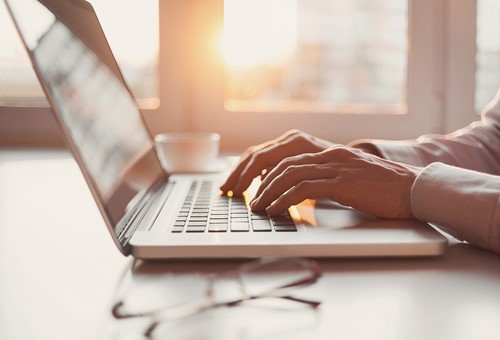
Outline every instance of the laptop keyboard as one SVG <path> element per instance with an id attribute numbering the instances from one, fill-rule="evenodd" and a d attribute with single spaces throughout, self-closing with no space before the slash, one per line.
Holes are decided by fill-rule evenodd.
<path id="1" fill-rule="evenodd" d="M 175 221 L 172 232 L 176 233 L 229 232 L 293 232 L 297 230 L 292 218 L 288 212 L 281 215 L 271 217 L 264 213 L 254 213 L 249 210 L 243 197 L 236 198 L 218 195 L 214 195 L 213 181 L 195 181 L 191 186 Z"/>

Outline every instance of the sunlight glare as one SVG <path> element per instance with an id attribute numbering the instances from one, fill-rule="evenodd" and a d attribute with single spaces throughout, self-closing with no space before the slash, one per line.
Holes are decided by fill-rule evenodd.
<path id="1" fill-rule="evenodd" d="M 226 64 L 233 66 L 253 66 L 263 64 L 281 64 L 285 59 L 290 57 L 296 47 L 297 33 L 297 0 L 255 0 L 251 1 L 245 0 L 224 0 L 224 28 L 221 40 L 221 47 Z"/>
<path id="2" fill-rule="evenodd" d="M 142 2 L 138 2 L 135 0 L 124 0 L 111 2 L 107 0 L 91 0 L 113 51 L 119 60 L 130 67 L 142 67 L 155 61 L 158 54 L 158 41 L 159 37 L 158 28 L 158 1 L 154 1 L 150 0 Z"/>

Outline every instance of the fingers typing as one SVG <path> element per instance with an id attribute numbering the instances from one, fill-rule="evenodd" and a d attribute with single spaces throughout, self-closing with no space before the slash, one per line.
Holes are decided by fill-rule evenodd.
<path id="1" fill-rule="evenodd" d="M 298 204 L 307 199 L 315 199 L 327 197 L 329 192 L 331 189 L 331 184 L 335 182 L 335 180 L 325 179 L 319 179 L 317 180 L 306 180 L 301 182 L 289 190 L 278 198 L 273 205 L 269 206 L 266 210 L 267 213 L 271 215 L 277 215 L 287 210 L 290 206 Z"/>

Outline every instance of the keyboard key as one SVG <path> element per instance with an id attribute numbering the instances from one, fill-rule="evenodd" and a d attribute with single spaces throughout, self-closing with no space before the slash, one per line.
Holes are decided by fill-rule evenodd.
<path id="1" fill-rule="evenodd" d="M 222 202 L 212 201 L 211 205 L 212 209 L 225 209 L 227 210 L 229 206 L 229 202 Z"/>
<path id="2" fill-rule="evenodd" d="M 205 222 L 209 219 L 206 217 L 191 217 L 189 220 L 189 224 L 193 223 L 194 222 L 204 222 L 205 225 L 207 223 Z"/>
<path id="3" fill-rule="evenodd" d="M 234 232 L 246 232 L 250 230 L 249 228 L 249 224 L 247 223 L 242 223 L 238 222 L 236 223 L 231 223 L 231 225 L 230 230 Z"/>
<path id="4" fill-rule="evenodd" d="M 278 216 L 274 216 L 270 217 L 271 220 L 276 221 L 291 221 L 292 219 L 293 218 L 289 215 L 276 215 Z"/>
<path id="5" fill-rule="evenodd" d="M 271 226 L 268 220 L 256 220 L 252 221 L 252 230 L 257 232 L 264 231 L 272 231 Z"/>
<path id="6" fill-rule="evenodd" d="M 226 213 L 220 212 L 211 212 L 210 216 L 216 218 L 227 218 L 230 216 Z"/>
<path id="7" fill-rule="evenodd" d="M 261 220 L 268 221 L 269 219 L 267 215 L 258 215 L 252 214 L 251 217 L 252 220 Z"/>
<path id="8" fill-rule="evenodd" d="M 231 218 L 231 223 L 243 223 L 248 224 L 249 221 L 248 218 Z"/>
<path id="9" fill-rule="evenodd" d="M 225 216 L 212 216 L 214 215 L 210 216 L 210 222 L 214 222 L 218 223 L 223 221 L 227 221 L 228 220 L 227 215 Z"/>
<path id="10" fill-rule="evenodd" d="M 207 213 L 209 212 L 209 208 L 193 208 L 192 212 L 195 213 Z"/>
<path id="11" fill-rule="evenodd" d="M 229 203 L 228 202 L 214 201 L 212 204 L 213 207 L 223 207 L 227 208 L 229 205 Z"/>
<path id="12" fill-rule="evenodd" d="M 274 226 L 293 226 L 295 225 L 293 221 L 294 220 L 287 220 L 277 221 L 273 220 L 272 222 Z"/>
<path id="13" fill-rule="evenodd" d="M 247 206 L 244 204 L 232 204 L 231 207 L 232 210 L 248 210 Z"/>
<path id="14" fill-rule="evenodd" d="M 172 232 L 175 233 L 181 233 L 183 230 L 184 229 L 183 226 L 175 226 L 172 228 Z"/>
<path id="15" fill-rule="evenodd" d="M 189 227 L 205 226 L 206 225 L 206 221 L 189 221 L 187 224 L 188 228 Z"/>
<path id="16" fill-rule="evenodd" d="M 211 232 L 223 232 L 227 231 L 228 227 L 228 224 L 218 223 L 210 223 L 208 227 L 208 231 Z"/>
<path id="17" fill-rule="evenodd" d="M 246 206 L 242 207 L 236 206 L 235 208 L 234 205 L 231 209 L 231 212 L 237 212 L 246 213 L 248 212 L 248 208 L 247 210 Z"/>
<path id="18" fill-rule="evenodd" d="M 287 225 L 281 226 L 275 225 L 274 228 L 275 231 L 280 232 L 296 232 L 297 230 L 295 225 Z"/>
<path id="19" fill-rule="evenodd" d="M 239 214 L 231 213 L 231 218 L 243 218 L 248 219 L 248 214 L 244 213 L 246 214 L 237 213 Z"/>
<path id="20" fill-rule="evenodd" d="M 223 218 L 219 216 L 211 216 L 210 219 L 211 222 L 214 223 L 228 223 L 229 219 L 226 217 L 227 218 Z"/>
<path id="21" fill-rule="evenodd" d="M 205 226 L 192 226 L 188 225 L 186 229 L 186 232 L 190 233 L 193 232 L 204 232 L 205 230 Z"/>
<path id="22" fill-rule="evenodd" d="M 208 213 L 192 213 L 190 217 L 208 217 Z"/>
<path id="23" fill-rule="evenodd" d="M 216 210 L 212 210 L 211 214 L 214 215 L 223 215 L 227 216 L 228 214 L 227 210 L 221 211 Z"/>

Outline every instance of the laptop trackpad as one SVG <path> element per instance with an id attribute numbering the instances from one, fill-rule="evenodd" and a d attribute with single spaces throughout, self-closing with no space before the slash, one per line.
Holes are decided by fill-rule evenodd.
<path id="1" fill-rule="evenodd" d="M 305 226 L 310 228 L 314 228 L 332 231 L 342 231 L 370 229 L 385 229 L 389 230 L 393 229 L 432 228 L 426 223 L 417 220 L 397 219 L 389 219 L 379 218 L 336 203 L 325 198 L 320 200 L 307 200 L 297 206 L 297 208 Z"/>

